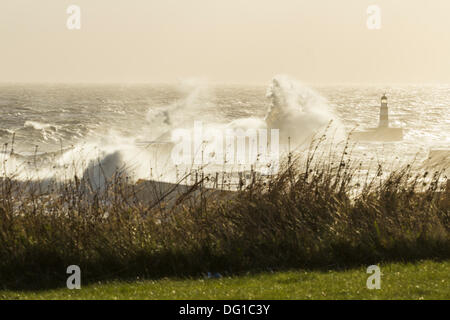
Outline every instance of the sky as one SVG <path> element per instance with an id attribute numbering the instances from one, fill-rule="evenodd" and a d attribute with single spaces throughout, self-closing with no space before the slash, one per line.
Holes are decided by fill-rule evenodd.
<path id="1" fill-rule="evenodd" d="M 445 0 L 254 0 L 15 0 L 1 0 L 0 8 L 0 82 L 123 83 L 167 83 L 186 78 L 202 77 L 218 83 L 267 83 L 275 74 L 288 74 L 306 83 L 322 84 L 339 83 L 381 84 L 386 83 L 450 83 L 450 1 Z M 69 16 L 66 11 L 71 4 L 81 7 L 81 30 L 69 30 L 65 24 Z M 378 5 L 381 10 L 381 29 L 371 30 L 367 27 L 368 5 Z"/>

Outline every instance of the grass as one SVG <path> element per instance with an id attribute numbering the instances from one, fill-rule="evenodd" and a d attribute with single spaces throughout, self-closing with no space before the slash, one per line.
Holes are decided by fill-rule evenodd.
<path id="1" fill-rule="evenodd" d="M 92 283 L 98 280 L 175 277 L 196 277 L 209 271 L 231 275 L 249 272 L 280 271 L 292 269 L 338 270 L 389 262 L 428 259 L 450 259 L 450 190 L 445 191 L 444 172 L 414 172 L 410 165 L 384 174 L 380 165 L 372 174 L 362 174 L 361 164 L 353 160 L 348 145 L 339 157 L 331 148 L 329 157 L 321 153 L 320 140 L 300 157 L 289 156 L 278 173 L 267 179 L 255 178 L 246 186 L 235 192 L 213 193 L 203 188 L 200 181 L 168 201 L 167 193 L 153 201 L 147 201 L 137 196 L 142 186 L 128 183 L 128 179 L 119 172 L 101 189 L 93 189 L 88 176 L 54 184 L 46 191 L 32 182 L 18 182 L 12 177 L 4 176 L 0 181 L 0 289 L 6 290 L 50 288 L 60 286 L 68 265 L 80 265 L 85 283 Z"/>
<path id="2" fill-rule="evenodd" d="M 103 283 L 94 283 L 83 287 L 79 290 L 57 289 L 46 291 L 0 291 L 0 299 L 146 299 L 197 299 L 201 300 L 216 299 L 271 299 L 396 299 L 450 299 L 450 261 L 441 262 L 427 261 L 422 261 L 415 264 L 409 263 L 405 264 L 395 263 L 380 265 L 382 273 L 380 290 L 370 290 L 366 288 L 366 282 L 368 275 L 365 268 L 360 268 L 344 271 L 292 271 L 272 273 L 262 273 L 242 276 L 226 277 L 218 279 L 169 279 L 137 281 L 115 281 Z"/>

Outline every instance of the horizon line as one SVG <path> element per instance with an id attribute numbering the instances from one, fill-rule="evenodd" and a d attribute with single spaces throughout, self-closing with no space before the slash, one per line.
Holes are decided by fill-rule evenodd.
<path id="1" fill-rule="evenodd" d="M 0 86 L 9 85 L 13 86 L 16 85 L 53 85 L 58 86 L 58 85 L 91 86 L 111 85 L 136 86 L 142 85 L 171 86 L 183 83 L 184 80 L 198 79 L 194 77 L 192 78 L 182 78 L 171 81 L 122 81 L 124 82 L 116 81 L 0 81 Z M 387 82 L 383 83 L 381 82 L 304 82 L 298 79 L 298 81 L 307 86 L 371 86 L 375 87 L 382 86 L 437 86 L 435 85 L 449 86 L 450 82 Z M 200 83 L 215 86 L 266 86 L 271 80 L 263 82 L 234 82 L 206 80 L 207 81 L 201 80 Z"/>

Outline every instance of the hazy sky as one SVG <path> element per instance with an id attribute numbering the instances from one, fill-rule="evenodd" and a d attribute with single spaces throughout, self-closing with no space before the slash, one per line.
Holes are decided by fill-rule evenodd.
<path id="1" fill-rule="evenodd" d="M 234 83 L 267 83 L 275 74 L 286 73 L 306 83 L 450 83 L 450 0 L 445 0 L 188 0 L 0 0 L 0 82 L 172 82 L 189 77 L 205 77 L 215 82 Z M 67 8 L 71 3 L 81 7 L 81 30 L 70 31 L 66 28 Z M 382 9 L 380 30 L 369 30 L 366 25 L 368 5 L 377 4 Z"/>

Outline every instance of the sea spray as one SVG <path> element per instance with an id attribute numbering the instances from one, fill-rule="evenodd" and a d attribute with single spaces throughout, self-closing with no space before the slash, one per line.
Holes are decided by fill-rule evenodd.
<path id="1" fill-rule="evenodd" d="M 224 117 L 217 109 L 212 91 L 207 82 L 200 80 L 182 81 L 177 89 L 184 95 L 175 102 L 159 107 L 150 106 L 146 115 L 147 124 L 128 136 L 115 130 L 110 130 L 103 134 L 88 138 L 68 149 L 53 153 L 51 159 L 39 154 L 21 158 L 16 157 L 7 163 L 8 172 L 14 172 L 17 179 L 52 179 L 59 180 L 72 179 L 76 176 L 81 177 L 89 177 L 98 187 L 102 187 L 113 176 L 115 171 L 119 170 L 133 181 L 140 179 L 153 179 L 169 181 L 175 181 L 175 165 L 171 159 L 173 144 L 171 138 L 175 130 L 186 129 L 191 135 L 195 122 L 201 121 L 213 131 L 238 131 L 275 129 L 280 131 L 280 144 L 286 144 L 287 137 L 291 137 L 292 145 L 307 141 L 309 137 L 319 132 L 332 121 L 337 132 L 340 128 L 340 122 L 330 109 L 326 100 L 311 89 L 286 76 L 275 76 L 267 91 L 269 107 L 265 118 L 256 116 L 244 117 L 231 120 Z M 28 121 L 27 127 L 37 130 L 53 130 L 50 125 Z M 214 137 L 204 139 L 206 144 L 214 142 Z M 285 151 L 281 146 L 280 151 Z"/>
<path id="2" fill-rule="evenodd" d="M 279 75 L 274 77 L 267 91 L 267 97 L 270 101 L 270 105 L 266 115 L 265 120 L 269 128 L 275 128 L 280 129 L 280 138 L 282 144 L 287 144 L 288 137 L 294 145 L 305 142 L 324 129 L 332 123 L 332 131 L 334 138 L 339 140 L 345 137 L 342 125 L 337 116 L 332 112 L 326 99 L 321 96 L 312 89 L 285 75 Z"/>
<path id="3" fill-rule="evenodd" d="M 210 123 L 217 122 L 222 122 L 225 120 L 219 118 L 215 115 L 216 105 L 212 102 L 213 100 L 211 89 L 206 80 L 202 79 L 188 79 L 179 83 L 178 90 L 182 93 L 184 97 L 168 105 L 158 108 L 150 107 L 147 113 L 146 118 L 148 122 L 148 128 L 144 128 L 145 139 L 154 139 L 162 141 L 170 140 L 171 131 L 183 127 L 192 127 L 194 121 L 202 121 Z"/>

